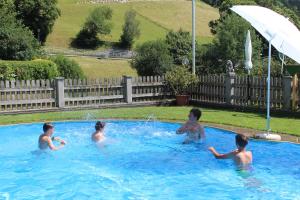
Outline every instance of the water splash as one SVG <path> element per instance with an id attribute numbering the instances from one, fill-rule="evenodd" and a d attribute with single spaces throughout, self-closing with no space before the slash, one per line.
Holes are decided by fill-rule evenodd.
<path id="1" fill-rule="evenodd" d="M 95 120 L 98 118 L 96 116 L 90 113 L 88 113 L 82 118 L 87 121 Z"/>
<path id="2" fill-rule="evenodd" d="M 157 117 L 153 114 L 149 114 L 151 115 L 148 115 L 147 120 L 147 122 L 156 122 L 157 121 Z"/>

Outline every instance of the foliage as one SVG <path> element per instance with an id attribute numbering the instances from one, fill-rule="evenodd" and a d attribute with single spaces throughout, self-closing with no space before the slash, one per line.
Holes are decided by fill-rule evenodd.
<path id="1" fill-rule="evenodd" d="M 123 32 L 120 39 L 120 43 L 121 47 L 126 48 L 130 48 L 133 46 L 134 40 L 134 39 L 139 37 L 140 35 L 139 21 L 136 20 L 136 13 L 134 10 L 130 10 L 125 13 L 125 23 L 123 27 Z"/>
<path id="2" fill-rule="evenodd" d="M 224 20 L 218 27 L 216 36 L 213 42 L 213 44 L 204 46 L 198 48 L 199 55 L 197 55 L 197 59 L 196 64 L 201 66 L 198 66 L 198 73 L 218 72 L 217 73 L 225 72 L 226 68 L 225 67 L 227 60 L 231 60 L 237 73 L 244 73 L 244 47 L 247 31 L 250 30 L 251 32 L 252 48 L 253 55 L 252 56 L 252 61 L 254 66 L 259 64 L 261 49 L 261 43 L 260 39 L 256 36 L 255 31 L 246 21 L 236 15 L 228 15 Z M 215 67 L 218 66 L 218 68 Z"/>
<path id="3" fill-rule="evenodd" d="M 57 0 L 15 0 L 14 2 L 17 13 L 17 18 L 22 21 L 24 25 L 28 27 L 33 33 L 36 39 L 38 39 L 43 45 L 45 42 L 47 37 L 52 31 L 55 21 L 60 15 L 60 11 L 57 6 Z"/>
<path id="4" fill-rule="evenodd" d="M 188 90 L 192 84 L 193 85 L 196 84 L 198 79 L 197 79 L 196 75 L 193 75 L 187 67 L 181 66 L 174 66 L 171 70 L 166 72 L 165 76 L 168 84 L 172 89 L 174 91 L 175 95 L 181 95 L 188 94 Z"/>
<path id="5" fill-rule="evenodd" d="M 96 48 L 99 44 L 100 42 L 97 36 L 100 34 L 105 35 L 110 33 L 112 28 L 111 17 L 112 19 L 112 10 L 111 8 L 106 6 L 101 6 L 103 7 L 98 7 L 93 10 L 87 18 L 85 23 L 73 42 L 73 45 L 76 46 L 83 48 Z"/>
<path id="6" fill-rule="evenodd" d="M 15 17 L 15 12 L 8 7 L 2 6 L 0 9 L 0 59 L 7 60 L 29 60 L 40 55 L 41 54 L 39 42 L 38 44 L 37 40 L 33 36 L 31 31 L 27 28 L 22 25 Z"/>
<path id="7" fill-rule="evenodd" d="M 56 64 L 51 61 L 47 60 L 34 60 L 32 61 L 0 61 L 0 79 L 3 80 L 9 80 L 13 79 L 22 80 L 30 80 L 47 79 L 51 79 L 57 77 L 59 74 Z"/>
<path id="8" fill-rule="evenodd" d="M 84 74 L 81 68 L 77 62 L 62 55 L 57 55 L 59 56 L 54 56 L 49 59 L 55 63 L 56 63 L 59 72 L 59 76 L 63 77 L 67 79 L 81 79 L 85 78 Z"/>
<path id="9" fill-rule="evenodd" d="M 142 76 L 163 75 L 173 64 L 173 60 L 171 56 L 169 55 L 168 46 L 164 41 L 160 40 L 155 40 L 157 41 L 151 41 L 143 43 L 142 45 L 137 47 L 136 51 L 136 55 L 134 55 L 132 62 L 132 66 L 137 70 L 138 74 L 138 75 Z"/>
<path id="10" fill-rule="evenodd" d="M 186 58 L 190 57 L 190 54 L 192 50 L 192 38 L 189 32 L 183 31 L 181 28 L 180 30 L 176 32 L 172 31 L 168 32 L 168 33 L 166 36 L 166 43 L 168 44 L 168 48 L 174 60 L 174 63 L 180 65 L 181 65 L 184 58 Z"/>
<path id="11" fill-rule="evenodd" d="M 220 15 L 220 19 L 211 21 L 209 24 L 212 33 L 215 34 L 217 33 L 217 28 L 218 24 L 222 22 L 226 17 L 229 14 L 231 14 L 230 8 L 235 5 L 257 5 L 269 8 L 287 17 L 299 28 L 300 28 L 300 17 L 298 13 L 296 13 L 300 11 L 290 6 L 293 5 L 298 5 L 297 3 L 287 0 L 220 0 L 214 5 L 218 6 Z M 214 1 L 213 1 L 211 5 L 213 5 Z"/>

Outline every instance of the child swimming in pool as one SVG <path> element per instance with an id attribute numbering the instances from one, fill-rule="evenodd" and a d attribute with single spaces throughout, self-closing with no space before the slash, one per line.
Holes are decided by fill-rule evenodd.
<path id="1" fill-rule="evenodd" d="M 205 134 L 203 126 L 198 122 L 201 116 L 201 111 L 197 108 L 193 108 L 190 112 L 188 116 L 188 121 L 181 127 L 176 131 L 176 134 L 180 134 L 187 133 L 187 136 L 183 144 L 187 144 L 193 142 L 199 141 L 201 139 L 205 139 Z"/>
<path id="2" fill-rule="evenodd" d="M 95 130 L 96 130 L 92 135 L 92 141 L 97 142 L 103 141 L 105 138 L 104 131 L 105 123 L 100 121 L 97 121 L 95 126 Z"/>
<path id="3" fill-rule="evenodd" d="M 246 151 L 246 147 L 248 143 L 248 137 L 244 135 L 240 134 L 237 134 L 235 138 L 236 142 L 237 149 L 231 152 L 224 154 L 220 154 L 213 148 L 215 147 L 210 147 L 209 149 L 215 157 L 215 158 L 220 159 L 232 159 L 235 161 L 236 165 L 243 168 L 250 165 L 252 162 L 252 152 L 250 151 Z"/>
<path id="4" fill-rule="evenodd" d="M 44 133 L 39 136 L 39 148 L 42 150 L 46 150 L 44 149 L 50 148 L 52 150 L 58 150 L 64 147 L 66 143 L 64 143 L 66 142 L 58 137 L 52 137 L 52 136 L 54 132 L 54 126 L 50 123 L 46 123 L 43 125 L 43 129 Z M 57 147 L 54 145 L 52 141 L 56 141 L 60 142 L 60 145 Z"/>

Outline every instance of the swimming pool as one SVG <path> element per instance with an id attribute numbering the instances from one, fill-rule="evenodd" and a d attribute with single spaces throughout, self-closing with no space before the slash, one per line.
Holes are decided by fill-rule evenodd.
<path id="1" fill-rule="evenodd" d="M 55 152 L 37 153 L 37 140 L 42 128 L 42 124 L 36 124 L 5 126 L 0 127 L 0 200 L 9 195 L 10 199 L 166 199 L 286 199 L 300 199 L 300 145 L 295 144 L 251 141 L 248 148 L 253 151 L 254 163 L 251 172 L 246 173 L 237 171 L 232 162 L 228 160 L 216 160 L 207 150 L 207 146 L 211 145 L 221 152 L 225 152 L 235 148 L 233 133 L 213 128 L 206 128 L 207 139 L 206 144 L 199 144 L 181 145 L 184 136 L 174 134 L 179 125 L 175 123 L 130 121 L 108 121 L 106 128 L 107 140 L 105 146 L 98 146 L 91 142 L 90 136 L 94 129 L 95 122 L 91 121 L 81 122 L 61 122 L 55 123 L 55 135 L 61 137 L 67 141 L 67 145 L 62 150 Z"/>

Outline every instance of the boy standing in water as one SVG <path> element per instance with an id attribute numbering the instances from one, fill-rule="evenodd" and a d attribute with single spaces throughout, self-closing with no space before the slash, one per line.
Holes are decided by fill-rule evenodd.
<path id="1" fill-rule="evenodd" d="M 246 147 L 248 143 L 248 137 L 244 135 L 238 134 L 237 134 L 235 138 L 236 142 L 237 149 L 231 152 L 224 154 L 220 154 L 213 148 L 215 147 L 210 147 L 209 149 L 215 157 L 215 158 L 220 159 L 233 159 L 238 166 L 246 166 L 252 163 L 252 152 L 250 151 L 246 151 Z"/>
<path id="2" fill-rule="evenodd" d="M 65 143 L 66 145 L 65 141 L 57 137 L 52 137 L 52 136 L 54 132 L 54 126 L 50 123 L 46 123 L 43 125 L 43 129 L 44 133 L 39 136 L 39 148 L 42 150 L 44 150 L 48 148 L 48 147 L 52 150 L 58 150 L 64 147 Z M 51 141 L 56 141 L 60 142 L 60 145 L 58 147 L 54 146 L 53 142 Z"/>
<path id="3" fill-rule="evenodd" d="M 204 129 L 198 121 L 199 120 L 201 116 L 201 112 L 199 109 L 195 108 L 193 108 L 190 112 L 188 116 L 189 119 L 188 120 L 183 126 L 176 131 L 176 134 L 180 134 L 187 133 L 187 136 L 183 144 L 187 144 L 191 142 L 195 142 L 201 139 L 204 139 L 205 137 Z"/>
<path id="4" fill-rule="evenodd" d="M 92 141 L 97 142 L 103 141 L 105 138 L 104 131 L 105 123 L 103 122 L 97 121 L 95 126 L 95 130 L 96 130 L 92 135 Z"/>

